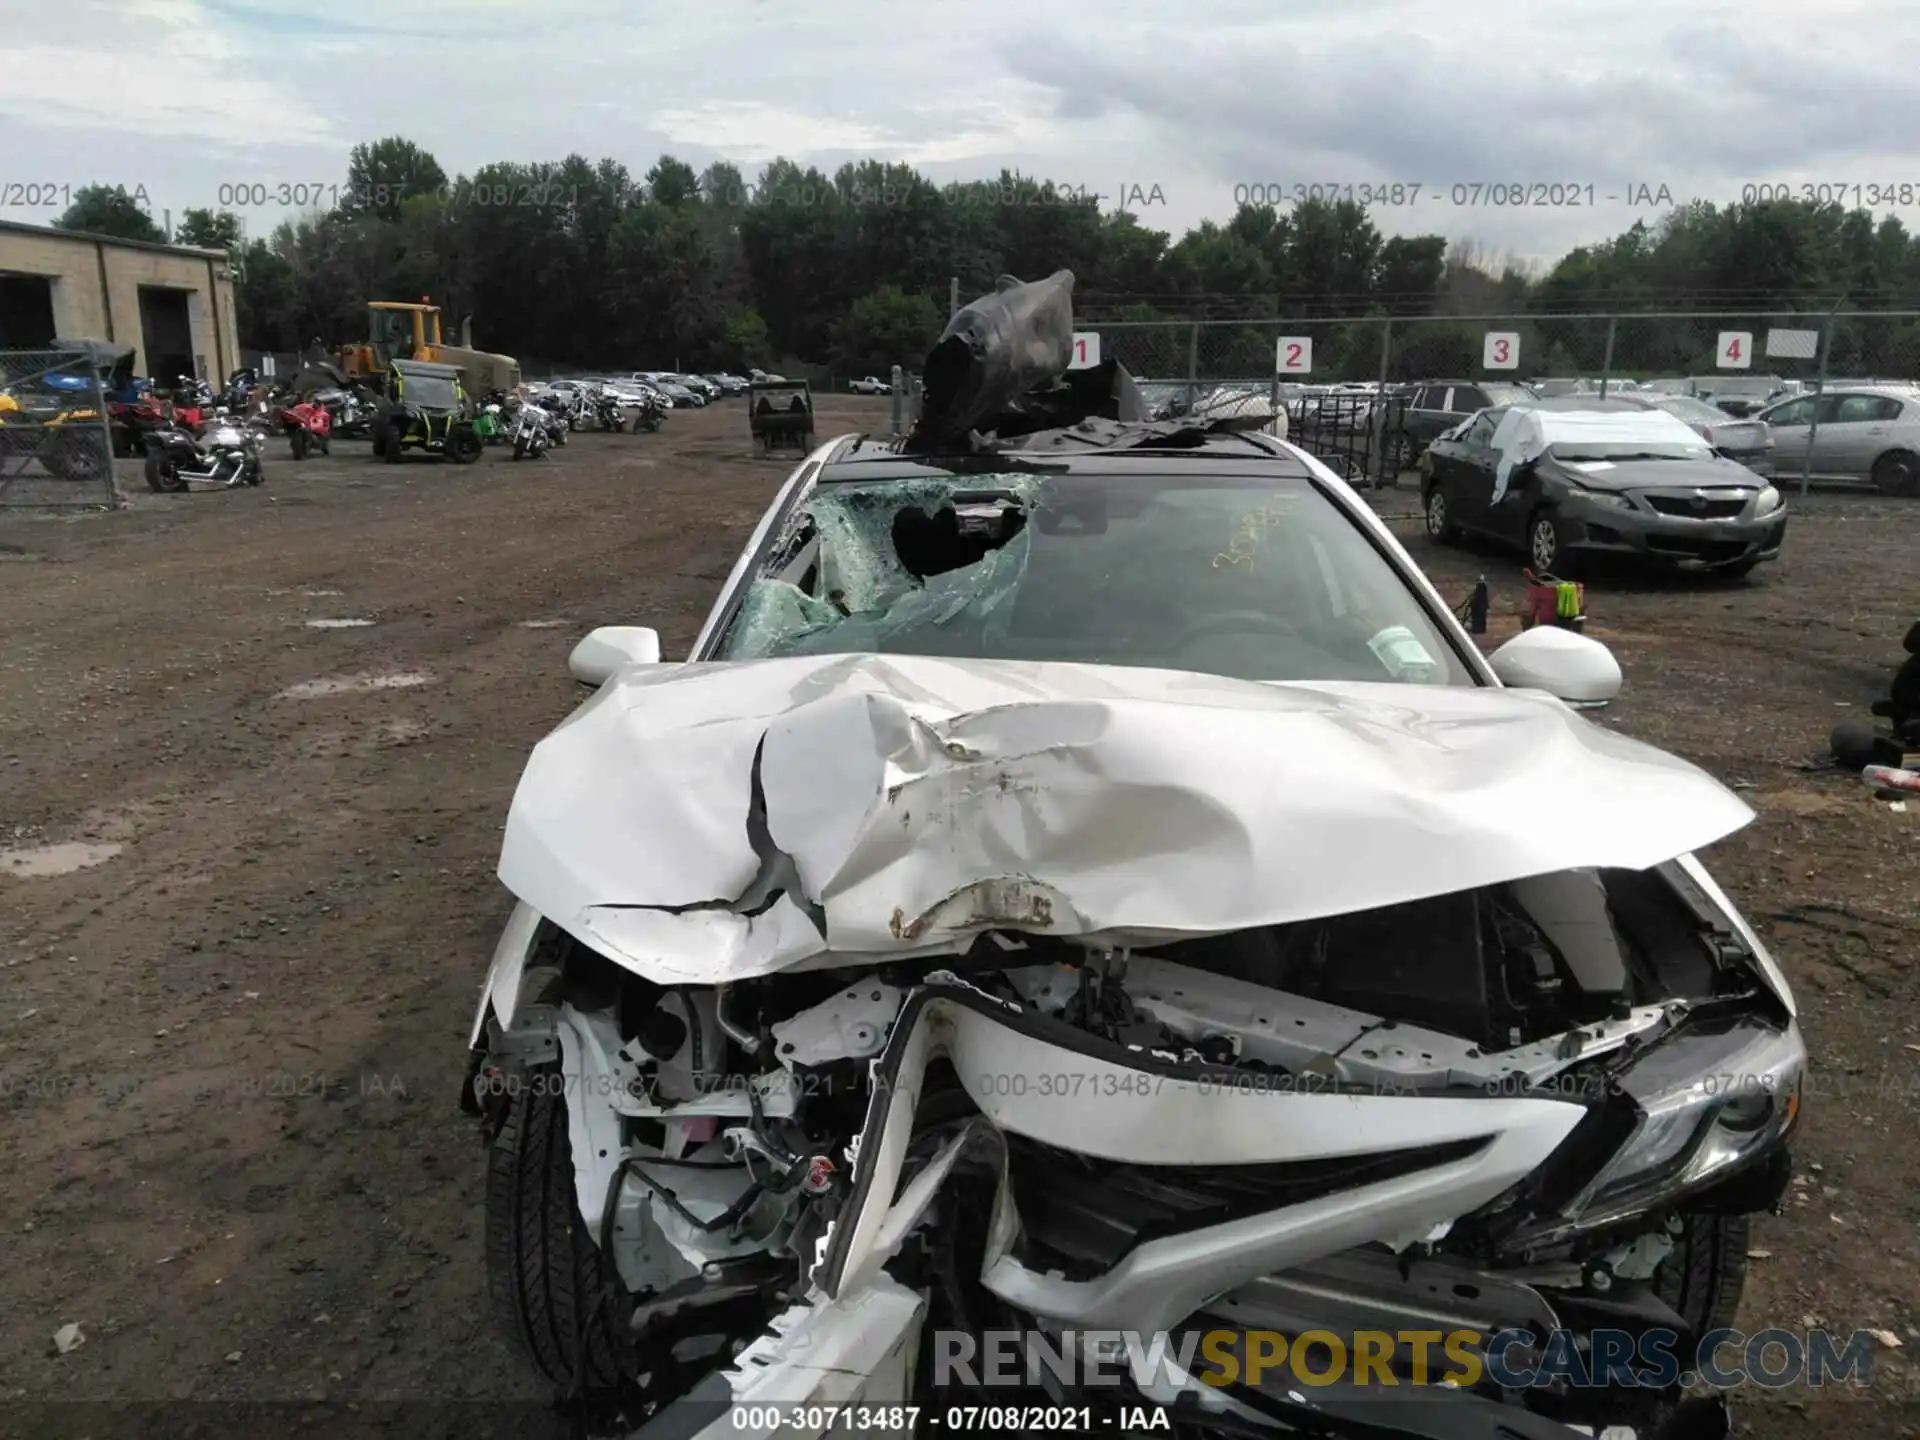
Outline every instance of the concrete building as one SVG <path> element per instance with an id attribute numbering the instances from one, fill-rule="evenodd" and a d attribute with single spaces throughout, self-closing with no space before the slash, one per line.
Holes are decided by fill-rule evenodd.
<path id="1" fill-rule="evenodd" d="M 207 378 L 218 386 L 239 363 L 232 272 L 225 252 L 164 245 L 0 221 L 0 350 L 37 348 L 56 338 L 102 340 L 136 347 L 135 372 L 169 385 L 182 375 Z"/>

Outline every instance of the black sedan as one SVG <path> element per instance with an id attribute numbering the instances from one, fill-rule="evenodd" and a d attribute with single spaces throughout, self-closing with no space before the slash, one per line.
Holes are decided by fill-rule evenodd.
<path id="1" fill-rule="evenodd" d="M 1427 534 L 1444 544 L 1469 531 L 1521 547 L 1535 572 L 1567 576 L 1586 558 L 1606 554 L 1632 557 L 1677 568 L 1743 575 L 1780 553 L 1788 518 L 1780 492 L 1743 466 L 1720 456 L 1679 421 L 1629 401 L 1569 397 L 1485 410 L 1435 441 L 1421 464 Z"/>

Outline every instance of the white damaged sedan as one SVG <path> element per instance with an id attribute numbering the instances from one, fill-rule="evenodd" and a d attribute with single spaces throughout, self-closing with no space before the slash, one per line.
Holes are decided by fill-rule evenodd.
<path id="1" fill-rule="evenodd" d="M 796 469 L 742 556 L 685 664 L 664 662 L 652 630 L 609 627 L 580 642 L 571 664 L 596 693 L 534 750 L 510 809 L 499 873 L 516 902 L 480 997 L 467 1101 L 489 1133 L 488 1241 L 496 1312 L 538 1368 L 603 1424 L 641 1433 L 936 1433 L 952 1406 L 1040 1406 L 1097 1417 L 1139 1406 L 1173 1432 L 1568 1436 L 1567 1423 L 1660 1429 L 1677 1389 L 1562 1388 L 1513 1403 L 1491 1382 L 1422 1387 L 1389 1404 L 1355 1384 L 1198 1375 L 1191 1338 L 1216 1332 L 1585 1336 L 1605 1327 L 1695 1339 L 1728 1322 L 1741 1291 L 1748 1215 L 1778 1202 L 1806 1055 L 1781 971 L 1693 854 L 1753 819 L 1742 801 L 1695 767 L 1587 721 L 1621 686 L 1605 648 L 1563 630 L 1531 630 L 1486 659 L 1386 528 L 1326 467 L 1276 437 L 1165 423 L 1077 428 L 951 459 L 857 437 L 830 442 Z M 1043 1339 L 1063 1361 L 999 1385 L 941 1362 L 1005 1331 Z M 1167 1347 L 1104 1385 L 1085 1378 L 1115 1336 Z"/>

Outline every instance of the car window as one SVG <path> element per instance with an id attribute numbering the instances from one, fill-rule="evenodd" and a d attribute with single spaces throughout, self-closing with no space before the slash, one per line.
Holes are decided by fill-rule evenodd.
<path id="1" fill-rule="evenodd" d="M 1470 414 L 1486 407 L 1490 402 L 1485 393 L 1474 387 L 1455 387 L 1451 393 L 1449 408 L 1457 413 Z"/>
<path id="2" fill-rule="evenodd" d="M 1856 423 L 1886 421 L 1897 417 L 1901 410 L 1900 402 L 1892 397 L 1873 395 L 1846 395 L 1834 397 L 1838 402 L 1831 418 L 1836 423 Z M 1829 417 L 1822 415 L 1823 421 Z"/>
<path id="3" fill-rule="evenodd" d="M 1463 443 L 1481 446 L 1485 446 L 1491 443 L 1500 418 L 1506 411 L 1502 409 L 1485 411 L 1475 419 L 1462 437 Z"/>
<path id="4" fill-rule="evenodd" d="M 1276 681 L 1343 680 L 1472 685 L 1471 672 L 1392 565 L 1332 499 L 1306 480 L 1204 474 L 948 476 L 818 487 L 792 540 L 749 584 L 718 646 L 718 659 L 830 653 L 889 653 L 1080 662 L 1176 669 Z"/>
<path id="5" fill-rule="evenodd" d="M 1769 424 L 1779 426 L 1809 425 L 1812 421 L 1816 402 L 1811 396 L 1784 404 L 1767 412 L 1764 417 Z"/>

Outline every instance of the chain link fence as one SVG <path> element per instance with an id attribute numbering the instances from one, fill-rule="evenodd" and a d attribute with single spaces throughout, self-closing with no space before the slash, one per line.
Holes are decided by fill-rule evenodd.
<path id="1" fill-rule="evenodd" d="M 114 468 L 109 410 L 96 360 L 90 352 L 64 351 L 0 351 L 0 508 L 115 507 L 122 502 Z"/>
<path id="2" fill-rule="evenodd" d="M 1920 311 L 1857 311 L 1838 306 L 1813 312 L 1643 312 L 1639 313 L 1100 322 L 1086 327 L 1099 335 L 1102 353 L 1148 384 L 1150 397 L 1186 408 L 1218 386 L 1269 382 L 1288 409 L 1294 438 L 1356 478 L 1390 484 L 1415 450 L 1395 433 L 1394 403 L 1344 399 L 1331 387 L 1389 388 L 1427 381 L 1512 380 L 1596 393 L 1616 381 L 1650 382 L 1745 410 L 1785 391 L 1814 390 L 1839 381 L 1909 382 L 1920 378 Z"/>

